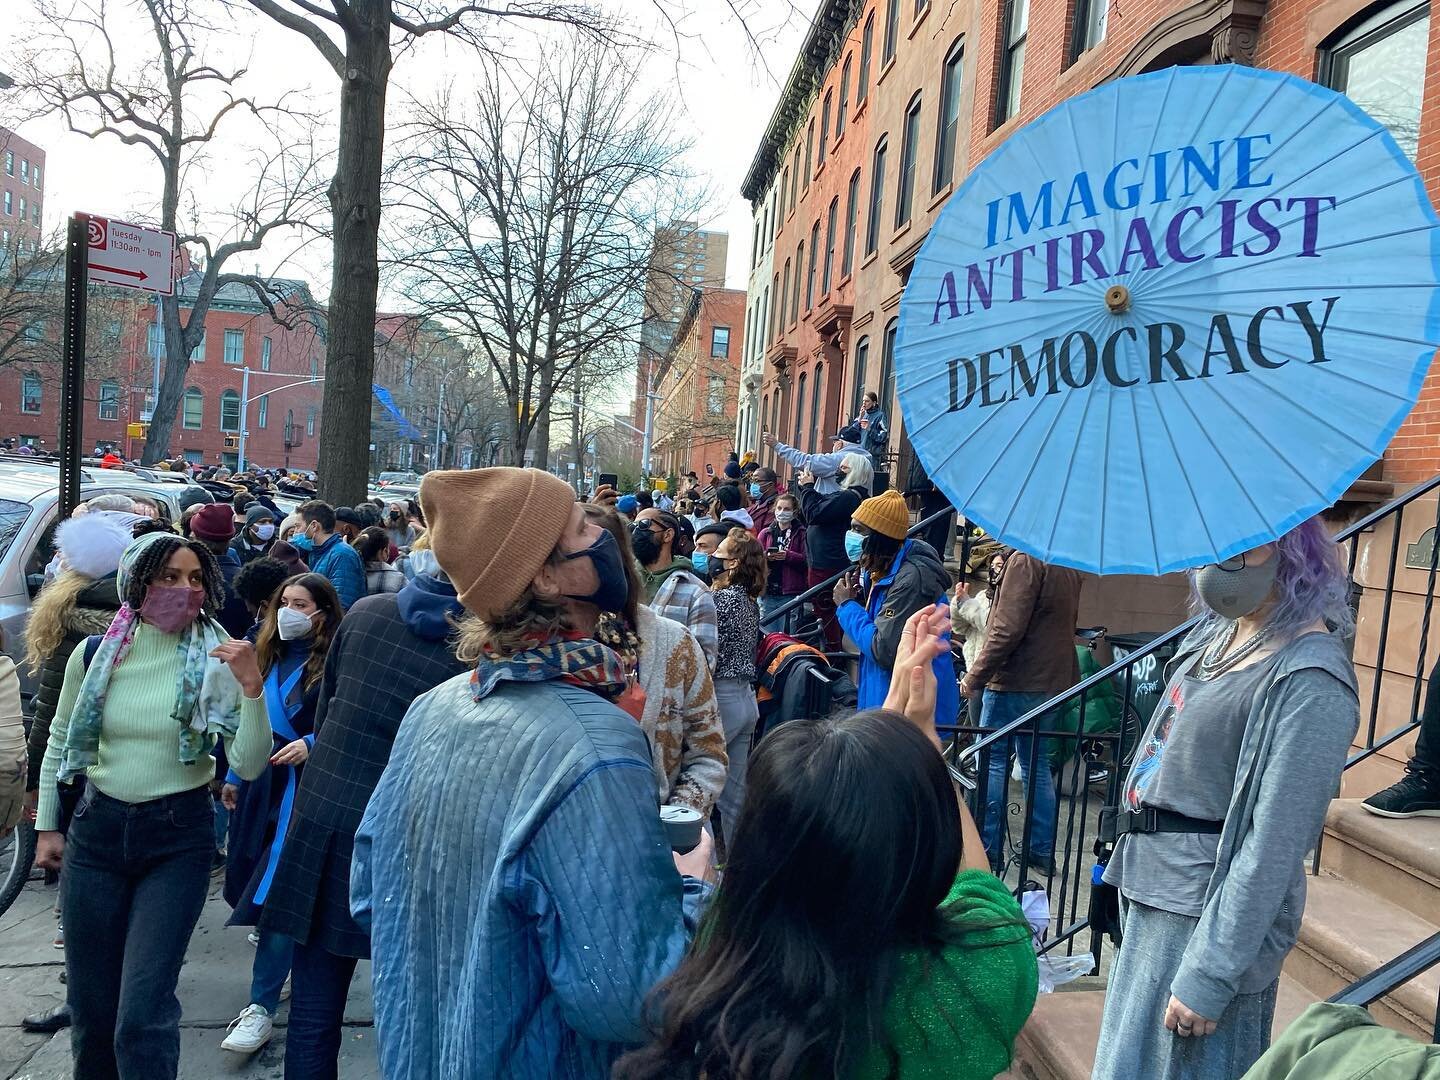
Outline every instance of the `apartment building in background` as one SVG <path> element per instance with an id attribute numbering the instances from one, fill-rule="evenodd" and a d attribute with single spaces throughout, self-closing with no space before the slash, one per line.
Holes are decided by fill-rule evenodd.
<path id="1" fill-rule="evenodd" d="M 43 238 L 43 209 L 45 184 L 48 177 L 45 150 L 7 128 L 0 127 L 0 252 L 32 252 Z"/>
<path id="2" fill-rule="evenodd" d="M 689 470 L 704 476 L 707 463 L 720 473 L 734 445 L 742 359 L 746 349 L 743 324 L 746 294 L 741 290 L 699 289 L 693 291 L 663 363 L 664 376 L 659 380 L 652 441 L 651 473 L 658 476 L 677 476 Z"/>

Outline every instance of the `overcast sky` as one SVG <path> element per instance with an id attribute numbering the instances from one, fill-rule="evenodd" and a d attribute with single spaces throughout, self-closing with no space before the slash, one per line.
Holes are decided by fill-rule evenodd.
<path id="1" fill-rule="evenodd" d="M 745 288 L 751 216 L 739 189 L 805 31 L 813 0 L 736 0 L 750 6 L 743 27 L 724 0 L 601 0 L 602 5 L 625 15 L 628 24 L 659 46 L 646 55 L 639 94 L 677 93 L 691 130 L 679 133 L 695 142 L 689 166 L 707 180 L 715 195 L 709 227 L 731 233 L 727 285 Z M 58 228 L 69 211 L 82 210 L 119 217 L 152 214 L 158 204 L 158 172 L 147 152 L 107 139 L 97 141 L 69 132 L 57 117 L 19 123 L 20 133 L 47 150 L 45 221 L 47 231 Z M 248 66 L 251 92 L 263 98 L 283 88 L 299 92 L 309 107 L 334 118 L 335 80 L 308 42 L 261 17 L 243 17 L 196 36 L 216 66 Z M 448 79 L 463 78 L 467 57 L 453 42 L 429 38 L 398 61 L 390 93 L 391 123 L 408 93 L 422 97 Z M 202 215 L 213 219 L 242 198 L 253 177 L 246 146 L 258 146 L 262 133 L 237 130 L 242 144 L 223 160 L 209 162 L 190 183 Z M 327 286 L 328 265 L 322 245 L 298 250 L 298 237 L 287 237 L 260 256 L 241 262 L 239 269 L 310 277 L 323 293 Z M 36 33 L 34 0 L 2 0 L 7 16 L 0 27 L 0 56 L 13 57 Z M 529 32 L 511 32 L 504 46 L 521 62 L 541 45 Z M 677 34 L 656 21 L 656 3 L 682 14 Z M 130 51 L 147 47 L 136 22 L 136 36 L 118 42 L 122 65 Z M 0 100 L 0 118 L 12 119 L 16 102 Z M 113 8 L 139 5 L 132 0 L 110 0 Z M 396 297 L 386 297 L 381 306 L 398 306 Z"/>

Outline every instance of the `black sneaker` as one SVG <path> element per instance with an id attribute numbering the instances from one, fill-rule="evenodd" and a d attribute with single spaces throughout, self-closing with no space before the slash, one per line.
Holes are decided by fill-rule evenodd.
<path id="1" fill-rule="evenodd" d="M 1418 816 L 1431 816 L 1440 817 L 1440 783 L 1412 773 L 1407 773 L 1400 781 L 1388 788 L 1364 800 L 1362 804 L 1366 810 L 1375 815 L 1390 818 L 1408 818 Z"/>
<path id="2" fill-rule="evenodd" d="M 68 1003 L 64 1003 L 47 1012 L 24 1017 L 21 1022 L 22 1029 L 28 1032 L 37 1033 L 53 1033 L 71 1026 L 71 1013 Z"/>

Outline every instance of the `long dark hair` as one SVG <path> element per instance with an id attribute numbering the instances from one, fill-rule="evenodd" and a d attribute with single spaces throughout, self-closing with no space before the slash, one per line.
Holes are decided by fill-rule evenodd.
<path id="1" fill-rule="evenodd" d="M 864 1053 L 886 1039 L 883 1020 L 900 950 L 935 951 L 972 931 L 990 927 L 941 906 L 957 875 L 961 857 L 961 831 L 956 796 L 946 767 L 926 735 L 897 715 L 873 709 L 843 718 L 783 724 L 761 742 L 750 764 L 746 797 L 736 825 L 724 881 L 685 960 L 654 989 L 646 1007 L 653 1040 L 619 1061 L 614 1075 L 627 1080 L 849 1077 Z"/>
<path id="2" fill-rule="evenodd" d="M 305 664 L 304 689 L 308 691 L 321 680 L 328 650 L 344 613 L 335 589 L 328 579 L 316 573 L 304 573 L 287 578 L 275 591 L 268 606 L 256 641 L 257 663 L 262 673 L 267 673 L 278 660 L 284 645 L 278 634 L 278 614 L 285 589 L 292 586 L 304 588 L 315 602 L 320 619 L 312 619 L 314 627 L 308 639 L 310 650 Z"/>
<path id="3" fill-rule="evenodd" d="M 888 574 L 896 556 L 905 542 L 903 539 L 896 539 L 872 530 L 866 537 L 862 556 L 859 562 L 860 568 L 869 572 L 873 578 L 883 577 Z"/>

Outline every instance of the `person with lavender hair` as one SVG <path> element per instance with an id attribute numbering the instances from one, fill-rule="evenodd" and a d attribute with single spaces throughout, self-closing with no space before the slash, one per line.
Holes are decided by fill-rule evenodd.
<path id="1" fill-rule="evenodd" d="M 1297 937 L 1305 900 L 1304 858 L 1318 836 L 1359 720 L 1356 677 L 1342 639 L 1352 622 L 1346 573 L 1338 549 L 1319 520 L 1310 519 L 1282 538 L 1192 573 L 1194 604 L 1203 619 L 1177 652 L 1166 691 L 1142 738 L 1117 806 L 1105 809 L 1101 835 L 1116 845 L 1103 876 L 1122 896 L 1124 941 L 1112 968 L 1093 1077 L 1102 1080 L 1147 1076 L 1159 1080 L 1204 1080 L 1242 1076 L 1268 1047 L 1281 965 Z"/>

